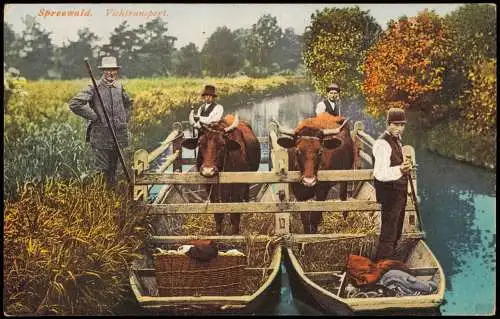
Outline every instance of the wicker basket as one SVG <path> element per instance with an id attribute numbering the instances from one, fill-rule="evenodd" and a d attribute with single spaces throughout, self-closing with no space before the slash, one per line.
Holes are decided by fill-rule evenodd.
<path id="1" fill-rule="evenodd" d="M 246 256 L 219 255 L 208 262 L 201 262 L 191 258 L 183 254 L 154 254 L 156 277 L 158 288 L 159 296 L 200 296 L 213 295 L 217 296 L 226 295 L 239 295 L 243 294 L 243 289 L 242 284 L 245 268 L 247 263 Z"/>

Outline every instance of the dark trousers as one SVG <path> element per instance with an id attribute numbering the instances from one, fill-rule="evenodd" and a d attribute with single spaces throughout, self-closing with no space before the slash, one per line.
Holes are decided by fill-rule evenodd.
<path id="1" fill-rule="evenodd" d="M 390 258 L 394 253 L 397 243 L 401 236 L 404 220 L 405 212 L 405 208 L 407 200 L 407 189 L 392 189 L 390 190 L 385 190 L 384 196 L 380 196 L 379 201 L 382 207 L 382 219 L 381 232 L 377 249 L 376 260 Z"/>
<path id="2" fill-rule="evenodd" d="M 94 155 L 94 167 L 97 172 L 103 174 L 105 178 L 107 187 L 111 188 L 115 186 L 117 182 L 116 177 L 116 172 L 118 160 L 118 152 L 113 149 L 98 149 L 92 146 L 92 150 Z"/>

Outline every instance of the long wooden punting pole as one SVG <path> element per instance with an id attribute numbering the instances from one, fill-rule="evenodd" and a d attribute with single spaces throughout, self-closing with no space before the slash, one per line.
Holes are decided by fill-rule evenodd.
<path id="1" fill-rule="evenodd" d="M 410 172 L 408 172 L 407 175 L 409 180 L 411 192 L 411 197 L 416 214 L 419 221 L 421 231 L 423 228 L 423 224 L 421 218 L 416 195 L 415 188 L 412 177 Z M 411 161 L 411 155 L 407 155 L 407 159 L 410 159 Z"/>
<path id="2" fill-rule="evenodd" d="M 84 61 L 95 90 L 97 94 L 99 100 L 104 114 L 106 122 L 110 130 L 114 143 L 119 155 L 120 162 L 127 179 L 128 183 L 132 186 L 132 181 L 130 177 L 129 173 L 126 167 L 123 155 L 118 143 L 114 129 L 107 113 L 101 96 L 99 91 L 90 66 L 88 62 L 88 58 L 85 58 Z"/>

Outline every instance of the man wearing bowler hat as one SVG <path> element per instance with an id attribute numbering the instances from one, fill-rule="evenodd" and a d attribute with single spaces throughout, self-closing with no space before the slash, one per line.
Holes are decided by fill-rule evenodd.
<path id="1" fill-rule="evenodd" d="M 201 105 L 195 115 L 194 110 L 191 110 L 189 117 L 189 120 L 192 125 L 197 128 L 201 128 L 200 122 L 206 124 L 219 121 L 222 117 L 223 113 L 223 106 L 215 102 L 215 98 L 217 97 L 215 86 L 211 85 L 205 85 L 204 89 L 201 94 L 202 98 L 204 101 L 203 105 Z"/>
<path id="2" fill-rule="evenodd" d="M 332 115 L 336 116 L 340 116 L 340 88 L 338 84 L 332 83 L 327 88 L 327 94 L 325 99 L 317 104 L 315 111 L 316 115 L 318 115 L 323 112 L 327 112 Z"/>
<path id="3" fill-rule="evenodd" d="M 381 203 L 382 211 L 382 219 L 381 232 L 376 254 L 376 260 L 389 258 L 393 255 L 402 231 L 405 212 L 405 208 L 407 200 L 408 174 L 412 166 L 409 161 L 404 161 L 402 149 L 401 139 L 405 126 L 406 120 L 404 110 L 399 108 L 390 108 L 387 113 L 387 127 L 385 131 L 375 142 L 372 149 L 374 161 L 374 184 L 376 192 L 377 202 Z"/>
<path id="4" fill-rule="evenodd" d="M 114 143 L 109 127 L 108 127 L 102 107 L 106 109 L 110 122 L 114 129 L 119 146 L 122 149 L 128 145 L 129 141 L 129 130 L 128 126 L 131 118 L 133 101 L 126 92 L 123 86 L 117 81 L 120 68 L 115 57 L 111 56 L 106 56 L 102 58 L 101 64 L 98 68 L 103 71 L 103 75 L 96 83 L 104 105 L 100 106 L 100 102 L 92 83 L 69 101 L 69 106 L 71 111 L 89 121 L 87 130 L 86 141 L 90 143 L 94 156 L 94 165 L 96 170 L 104 175 L 108 188 L 113 187 L 116 183 L 116 172 L 119 154 Z"/>

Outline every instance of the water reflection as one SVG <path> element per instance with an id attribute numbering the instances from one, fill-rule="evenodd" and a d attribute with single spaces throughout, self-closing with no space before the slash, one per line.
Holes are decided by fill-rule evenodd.
<path id="1" fill-rule="evenodd" d="M 269 123 L 273 118 L 277 120 L 282 124 L 291 127 L 295 127 L 299 120 L 313 115 L 313 112 L 316 99 L 316 95 L 310 92 L 306 92 L 288 96 L 266 99 L 249 107 L 226 107 L 227 112 L 237 112 L 240 118 L 250 123 L 257 136 L 267 136 Z"/>

